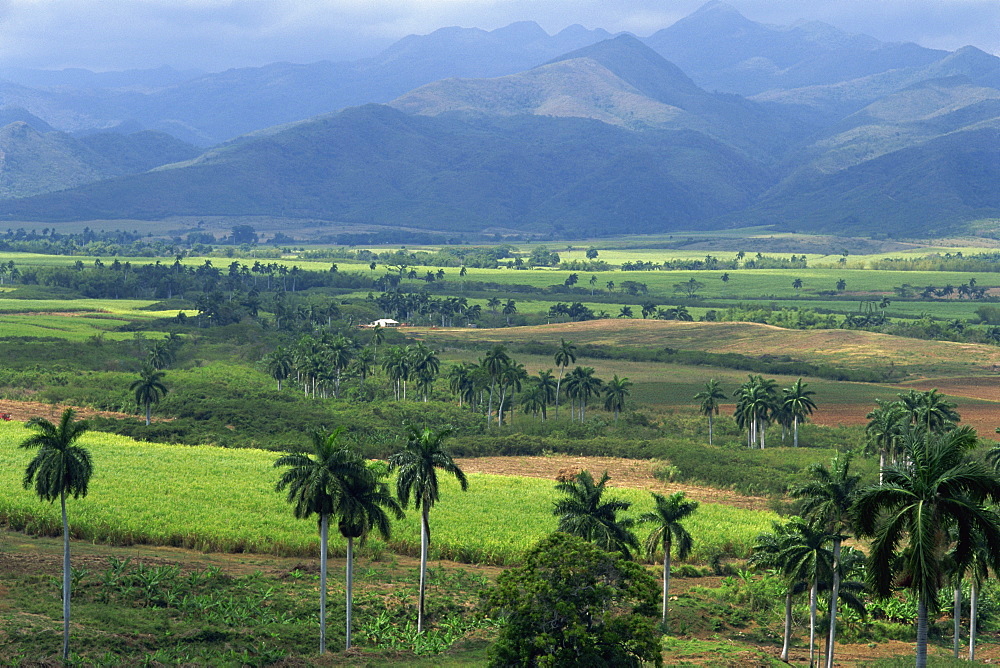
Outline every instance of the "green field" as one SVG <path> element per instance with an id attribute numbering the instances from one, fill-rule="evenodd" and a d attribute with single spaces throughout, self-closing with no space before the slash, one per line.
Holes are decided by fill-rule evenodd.
<path id="1" fill-rule="evenodd" d="M 272 467 L 277 453 L 250 449 L 231 450 L 209 446 L 174 446 L 138 442 L 108 434 L 88 433 L 80 442 L 91 450 L 96 468 L 87 498 L 68 502 L 74 537 L 84 540 L 125 545 L 136 543 L 185 547 L 199 550 L 307 556 L 318 553 L 315 521 L 296 521 L 287 502 L 273 490 L 280 471 Z M 557 526 L 550 509 L 556 494 L 551 480 L 485 475 L 469 475 L 469 491 L 463 494 L 453 480 L 444 480 L 440 500 L 431 514 L 433 536 L 432 556 L 462 561 L 504 564 L 516 562 L 524 550 Z M 0 421 L 0 522 L 31 533 L 58 535 L 60 528 L 58 505 L 39 502 L 32 492 L 21 489 L 20 480 L 32 454 L 16 447 L 28 434 L 20 423 Z M 688 526 L 698 538 L 692 560 L 701 561 L 718 552 L 744 557 L 756 535 L 769 529 L 775 514 L 704 503 Z M 393 550 L 409 554 L 419 553 L 419 516 L 412 512 L 394 527 Z M 616 488 L 614 496 L 633 501 L 636 515 L 653 507 L 648 492 Z M 335 553 L 343 554 L 344 543 L 338 536 L 330 542 Z"/>

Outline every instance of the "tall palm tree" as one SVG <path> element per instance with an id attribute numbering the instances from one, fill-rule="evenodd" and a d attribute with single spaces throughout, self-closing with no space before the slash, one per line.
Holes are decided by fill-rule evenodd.
<path id="1" fill-rule="evenodd" d="M 551 369 L 546 370 L 540 370 L 535 380 L 544 398 L 545 404 L 543 408 L 543 421 L 546 417 L 545 407 L 554 401 L 557 393 L 558 383 L 553 374 Z"/>
<path id="2" fill-rule="evenodd" d="M 522 394 L 520 398 L 520 404 L 525 411 L 530 412 L 537 417 L 540 412 L 544 420 L 546 408 L 546 403 L 544 393 L 536 381 L 530 385 Z"/>
<path id="3" fill-rule="evenodd" d="M 510 364 L 511 360 L 506 352 L 506 348 L 502 344 L 497 344 L 489 349 L 483 359 L 482 367 L 486 370 L 490 379 L 490 391 L 487 418 L 487 423 L 489 423 L 492 416 L 493 400 L 496 385 L 506 367 Z"/>
<path id="4" fill-rule="evenodd" d="M 411 372 L 411 368 L 410 359 L 405 350 L 399 346 L 392 346 L 387 350 L 382 363 L 382 367 L 386 372 L 389 377 L 394 383 L 394 396 L 396 400 L 405 399 L 405 382 L 410 378 Z"/>
<path id="5" fill-rule="evenodd" d="M 556 417 L 558 417 L 560 392 L 562 381 L 565 375 L 566 370 L 570 364 L 575 364 L 576 360 L 576 346 L 561 337 L 559 348 L 555 351 L 554 360 L 556 366 L 560 368 L 560 375 L 556 385 L 555 403 L 556 413 Z"/>
<path id="6" fill-rule="evenodd" d="M 21 448 L 38 450 L 36 455 L 27 466 L 23 480 L 24 489 L 33 487 L 40 500 L 52 502 L 59 498 L 63 530 L 63 660 L 67 661 L 69 654 L 70 601 L 71 578 L 69 530 L 66 502 L 67 494 L 77 498 L 86 496 L 93 469 L 92 460 L 88 450 L 74 443 L 89 429 L 86 421 L 74 421 L 74 410 L 65 409 L 57 426 L 41 417 L 32 418 L 25 426 L 38 431 L 20 443 Z"/>
<path id="7" fill-rule="evenodd" d="M 365 479 L 371 476 L 360 457 L 350 449 L 341 445 L 338 440 L 345 429 L 341 427 L 329 433 L 317 432 L 313 434 L 312 453 L 293 453 L 284 455 L 275 461 L 274 467 L 289 467 L 280 477 L 276 485 L 276 492 L 288 490 L 286 499 L 293 507 L 293 515 L 300 520 L 315 515 L 319 516 L 320 553 L 320 654 L 326 653 L 326 617 L 328 538 L 330 517 L 336 515 L 339 510 L 345 487 L 352 478 Z"/>
<path id="8" fill-rule="evenodd" d="M 907 411 L 901 402 L 886 402 L 876 399 L 876 407 L 865 416 L 869 421 L 866 427 L 866 434 L 869 446 L 877 449 L 879 453 L 879 484 L 883 483 L 883 471 L 889 458 L 894 460 L 899 444 L 907 429 L 909 422 Z"/>
<path id="9" fill-rule="evenodd" d="M 571 373 L 567 382 L 567 393 L 572 397 L 579 400 L 580 404 L 579 414 L 581 423 L 585 421 L 585 410 L 590 398 L 599 394 L 603 385 L 603 381 L 594 375 L 594 369 L 591 367 L 581 367 L 577 366 Z"/>
<path id="10" fill-rule="evenodd" d="M 135 402 L 145 408 L 145 423 L 148 427 L 151 423 L 151 405 L 159 402 L 162 397 L 168 393 L 168 389 L 162 381 L 165 372 L 155 370 L 151 366 L 145 365 L 140 372 L 140 377 L 129 385 L 129 389 L 134 392 Z"/>
<path id="11" fill-rule="evenodd" d="M 468 482 L 464 473 L 443 446 L 444 439 L 451 433 L 450 429 L 443 429 L 437 432 L 427 428 L 421 429 L 410 427 L 406 449 L 389 457 L 389 471 L 398 470 L 397 483 L 397 495 L 404 508 L 408 506 L 412 496 L 414 508 L 421 511 L 421 554 L 418 613 L 418 634 L 423 632 L 425 609 L 426 569 L 428 546 L 430 541 L 429 510 L 439 499 L 437 468 L 455 476 L 463 491 L 467 490 Z"/>
<path id="12" fill-rule="evenodd" d="M 376 466 L 365 466 L 365 475 L 348 475 L 341 479 L 341 488 L 336 511 L 339 532 L 347 541 L 346 570 L 346 649 L 350 649 L 351 643 L 353 596 L 353 555 L 355 538 L 363 546 L 372 529 L 377 531 L 384 540 L 388 540 L 391 533 L 391 524 L 386 509 L 397 519 L 402 519 L 404 515 L 402 509 L 390 492 L 389 487 L 383 480 L 387 475 L 387 470 L 377 464 Z"/>
<path id="13" fill-rule="evenodd" d="M 718 381 L 713 378 L 706 383 L 705 390 L 696 394 L 693 399 L 701 401 L 700 412 L 708 418 L 709 426 L 709 446 L 713 445 L 713 418 L 719 414 L 720 404 L 720 400 L 728 398 L 723 392 Z"/>
<path id="14" fill-rule="evenodd" d="M 165 369 L 173 363 L 175 357 L 173 348 L 166 339 L 154 342 L 148 352 L 147 361 L 150 366 L 157 370 Z"/>
<path id="15" fill-rule="evenodd" d="M 833 668 L 833 661 L 836 636 L 836 620 L 840 583 L 840 558 L 842 541 L 849 536 L 851 525 L 851 509 L 858 492 L 861 476 L 849 473 L 852 455 L 849 451 L 834 458 L 831 471 L 821 464 L 815 464 L 810 470 L 811 481 L 792 490 L 792 496 L 804 500 L 802 511 L 805 517 L 820 523 L 833 538 L 833 550 L 832 581 L 830 605 L 828 649 L 826 659 L 826 668 Z"/>
<path id="16" fill-rule="evenodd" d="M 855 505 L 855 525 L 860 535 L 873 538 L 868 564 L 871 583 L 878 596 L 888 597 L 895 583 L 901 579 L 918 599 L 916 662 L 918 668 L 926 667 L 928 614 L 938 612 L 938 592 L 944 575 L 946 551 L 950 544 L 955 559 L 961 564 L 976 548 L 976 537 L 980 536 L 990 555 L 1000 555 L 1000 529 L 995 515 L 984 508 L 983 503 L 1000 501 L 1000 478 L 984 464 L 971 459 L 968 453 L 978 445 L 975 431 L 967 426 L 942 433 L 910 431 L 903 443 L 904 463 L 887 466 L 883 484 L 862 491 Z M 905 542 L 906 548 L 899 552 L 898 547 Z"/>
<path id="17" fill-rule="evenodd" d="M 794 580 L 801 580 L 809 583 L 810 599 L 810 627 L 809 658 L 810 666 L 814 666 L 815 643 L 817 614 L 817 601 L 820 582 L 832 572 L 833 564 L 833 553 L 825 547 L 833 537 L 820 524 L 807 522 L 799 518 L 793 518 L 789 523 L 789 530 L 782 550 L 777 557 L 778 561 L 783 564 L 783 570 Z"/>
<path id="18" fill-rule="evenodd" d="M 746 382 L 739 388 L 735 416 L 738 424 L 748 432 L 748 447 L 757 446 L 762 449 L 765 445 L 765 435 L 766 427 L 774 414 L 776 401 L 776 384 L 774 380 L 751 374 Z"/>
<path id="19" fill-rule="evenodd" d="M 502 308 L 502 313 L 505 317 L 507 326 L 510 326 L 510 316 L 516 314 L 517 312 L 516 302 L 512 299 L 507 299 Z"/>
<path id="20" fill-rule="evenodd" d="M 374 355 L 374 363 L 378 365 L 377 356 L 377 347 L 385 341 L 385 333 L 384 329 L 381 325 L 377 325 L 372 328 L 371 342 L 373 347 Z"/>
<path id="21" fill-rule="evenodd" d="M 277 388 L 280 393 L 283 381 L 288 378 L 291 374 L 294 368 L 293 358 L 291 353 L 286 349 L 279 346 L 271 353 L 264 358 L 264 365 L 268 374 L 277 381 Z"/>
<path id="22" fill-rule="evenodd" d="M 790 562 L 783 560 L 786 550 L 796 541 L 794 525 L 790 523 L 782 524 L 778 522 L 772 522 L 773 532 L 759 535 L 755 541 L 749 563 L 755 566 L 776 571 L 785 579 L 785 612 L 783 636 L 783 645 L 779 658 L 783 661 L 788 662 L 791 638 L 793 596 L 809 588 L 809 584 L 801 579 L 798 574 L 789 571 Z"/>
<path id="23" fill-rule="evenodd" d="M 618 421 L 619 413 L 624 409 L 627 398 L 630 396 L 632 383 L 628 378 L 621 379 L 615 374 L 613 380 L 609 381 L 604 387 L 603 391 L 605 396 L 604 409 L 613 412 L 616 425 Z"/>
<path id="24" fill-rule="evenodd" d="M 816 392 L 805 389 L 805 385 L 800 377 L 792 386 L 783 390 L 782 394 L 781 403 L 791 416 L 793 424 L 793 446 L 798 448 L 799 442 L 798 435 L 800 422 L 804 422 L 807 416 L 811 414 L 816 408 L 816 404 L 811 398 Z"/>
<path id="25" fill-rule="evenodd" d="M 644 543 L 647 558 L 652 561 L 659 550 L 663 550 L 663 585 L 662 608 L 662 627 L 666 631 L 670 573 L 670 556 L 672 548 L 676 544 L 677 558 L 684 559 L 689 555 L 693 542 L 690 534 L 680 522 L 696 511 L 699 503 L 686 500 L 683 492 L 677 492 L 668 497 L 652 492 L 655 507 L 653 511 L 642 514 L 639 518 L 640 522 L 653 523 L 654 527 Z"/>
<path id="26" fill-rule="evenodd" d="M 555 502 L 553 512 L 558 518 L 558 530 L 568 533 L 593 542 L 608 552 L 620 551 L 630 558 L 631 551 L 639 547 L 638 539 L 631 530 L 635 523 L 632 518 L 619 518 L 618 514 L 631 508 L 631 502 L 620 500 L 604 501 L 605 487 L 610 478 L 606 470 L 596 484 L 589 471 L 583 470 L 570 481 L 557 483 L 555 490 L 567 495 Z"/>

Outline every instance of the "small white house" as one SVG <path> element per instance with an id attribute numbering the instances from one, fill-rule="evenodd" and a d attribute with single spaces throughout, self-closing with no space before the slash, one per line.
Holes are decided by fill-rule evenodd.
<path id="1" fill-rule="evenodd" d="M 393 319 L 383 318 L 374 321 L 365 326 L 368 328 L 373 328 L 377 327 L 388 328 L 394 328 L 398 327 L 402 324 Z"/>

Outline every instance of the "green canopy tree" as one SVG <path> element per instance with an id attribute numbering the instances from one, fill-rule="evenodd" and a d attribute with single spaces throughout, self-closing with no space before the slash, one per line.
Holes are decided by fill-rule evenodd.
<path id="1" fill-rule="evenodd" d="M 584 539 L 564 533 L 554 533 L 538 543 L 526 553 L 522 564 L 501 574 L 486 600 L 487 609 L 503 620 L 497 641 L 490 649 L 490 666 L 608 666 L 635 668 L 646 665 L 662 666 L 660 633 L 657 627 L 657 588 L 655 578 L 639 564 L 603 550 Z"/>
<path id="2" fill-rule="evenodd" d="M 468 482 L 464 473 L 443 446 L 445 438 L 451 434 L 450 428 L 435 432 L 428 428 L 420 429 L 410 427 L 406 449 L 389 457 L 389 471 L 398 470 L 397 483 L 397 496 L 405 509 L 412 499 L 414 508 L 421 511 L 421 545 L 418 616 L 418 633 L 422 633 L 424 627 L 427 553 L 430 540 L 429 511 L 440 497 L 437 468 L 456 477 L 463 491 L 467 490 Z"/>
<path id="3" fill-rule="evenodd" d="M 945 573 L 945 557 L 949 547 L 958 563 L 966 562 L 975 549 L 978 535 L 991 558 L 1000 553 L 1000 527 L 994 514 L 986 510 L 983 503 L 1000 501 L 1000 478 L 984 464 L 970 458 L 969 454 L 977 445 L 976 432 L 968 427 L 961 427 L 948 432 L 910 432 L 903 444 L 903 463 L 886 467 L 883 484 L 862 491 L 854 507 L 855 523 L 859 534 L 872 539 L 869 561 L 869 578 L 876 595 L 888 597 L 896 583 L 902 582 L 916 595 L 918 602 L 916 646 L 916 666 L 924 668 L 927 662 L 928 615 L 939 611 L 938 593 Z"/>
<path id="4" fill-rule="evenodd" d="M 643 514 L 639 518 L 640 522 L 653 524 L 653 528 L 644 544 L 646 556 L 650 561 L 654 560 L 657 552 L 662 550 L 663 557 L 662 627 L 666 632 L 670 578 L 670 565 L 671 551 L 675 545 L 678 559 L 684 559 L 689 555 L 693 545 L 692 537 L 681 522 L 695 512 L 699 503 L 686 500 L 683 492 L 677 492 L 668 497 L 655 493 L 651 493 L 654 500 L 654 510 Z"/>
<path id="5" fill-rule="evenodd" d="M 293 453 L 284 455 L 275 461 L 274 467 L 289 467 L 281 475 L 276 485 L 276 492 L 288 490 L 286 500 L 292 505 L 294 517 L 304 519 L 316 514 L 319 518 L 320 552 L 320 654 L 326 653 L 326 620 L 328 537 L 330 518 L 336 516 L 340 508 L 345 489 L 355 478 L 359 481 L 370 481 L 372 476 L 356 453 L 339 443 L 339 439 L 345 428 L 341 427 L 329 433 L 317 432 L 312 435 L 312 453 Z"/>
<path id="6" fill-rule="evenodd" d="M 147 365 L 141 369 L 139 378 L 131 383 L 129 389 L 134 392 L 135 402 L 145 408 L 145 423 L 148 427 L 151 423 L 151 405 L 159 402 L 162 397 L 168 393 L 168 389 L 163 382 L 164 372 L 156 370 Z"/>
<path id="7" fill-rule="evenodd" d="M 88 430 L 88 424 L 84 421 L 74 421 L 74 410 L 65 409 L 57 426 L 40 417 L 32 418 L 25 426 L 38 431 L 20 443 L 20 448 L 38 450 L 26 469 L 22 484 L 26 490 L 33 488 L 40 500 L 54 502 L 57 498 L 60 502 L 63 531 L 63 640 L 62 657 L 65 662 L 69 656 L 70 604 L 71 576 L 69 530 L 66 501 L 68 495 L 78 498 L 86 496 L 93 471 L 92 459 L 87 449 L 75 443 Z"/>

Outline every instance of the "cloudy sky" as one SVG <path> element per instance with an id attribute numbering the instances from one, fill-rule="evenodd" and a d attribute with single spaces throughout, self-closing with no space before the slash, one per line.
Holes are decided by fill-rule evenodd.
<path id="1" fill-rule="evenodd" d="M 0 67 L 85 68 L 101 70 L 170 66 L 212 71 L 284 61 L 349 60 L 373 54 L 406 34 L 425 34 L 437 28 L 454 25 L 492 29 L 520 20 L 534 20 L 552 34 L 573 23 L 646 36 L 695 11 L 705 0 L 0 0 Z M 802 19 L 824 21 L 850 32 L 868 34 L 885 41 L 913 41 L 925 46 L 952 50 L 970 44 L 1000 56 L 1000 0 L 728 0 L 730 4 L 754 21 L 783 25 Z"/>

